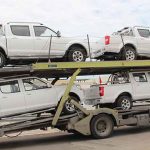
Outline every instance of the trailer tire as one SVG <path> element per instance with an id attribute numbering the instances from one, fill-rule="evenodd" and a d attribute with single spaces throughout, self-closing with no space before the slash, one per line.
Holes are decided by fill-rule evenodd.
<path id="1" fill-rule="evenodd" d="M 120 96 L 117 101 L 117 107 L 118 107 L 124 110 L 128 110 L 131 109 L 133 104 L 132 105 L 132 101 L 130 97 L 128 96 L 122 95 L 124 96 Z"/>
<path id="2" fill-rule="evenodd" d="M 101 139 L 109 137 L 113 132 L 114 126 L 114 122 L 113 120 L 109 115 L 105 114 L 100 114 L 96 116 L 92 119 L 90 126 L 91 132 L 92 137 L 97 139 Z"/>

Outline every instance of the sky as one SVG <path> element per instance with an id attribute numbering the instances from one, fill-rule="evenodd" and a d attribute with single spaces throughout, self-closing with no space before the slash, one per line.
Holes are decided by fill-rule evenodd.
<path id="1" fill-rule="evenodd" d="M 40 22 L 55 30 L 55 31 L 59 30 L 63 36 L 84 36 L 88 34 L 94 37 L 101 37 L 107 35 L 124 27 L 138 25 L 146 26 L 150 26 L 150 0 L 0 0 L 0 22 L 3 23 L 17 21 Z"/>

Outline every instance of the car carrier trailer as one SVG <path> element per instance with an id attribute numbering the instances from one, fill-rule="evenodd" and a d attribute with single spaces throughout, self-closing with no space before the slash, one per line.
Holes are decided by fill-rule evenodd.
<path id="1" fill-rule="evenodd" d="M 95 138 L 105 138 L 111 135 L 115 127 L 123 126 L 127 125 L 132 126 L 150 126 L 150 105 L 144 105 L 141 107 L 134 107 L 130 110 L 121 110 L 106 108 L 97 107 L 95 110 L 87 110 L 75 101 L 71 100 L 71 103 L 76 107 L 76 113 L 71 115 L 67 115 L 63 114 L 63 107 L 65 102 L 70 99 L 68 95 L 75 80 L 77 75 L 96 75 L 113 73 L 121 71 L 146 70 L 150 70 L 150 61 L 110 61 L 108 62 L 83 62 L 75 63 L 71 62 L 63 63 L 40 63 L 34 64 L 30 66 L 24 67 L 4 68 L 0 69 L 0 77 L 4 78 L 10 76 L 20 75 L 27 74 L 36 76 L 41 77 L 50 78 L 71 77 L 69 83 L 61 100 L 54 116 L 46 112 L 50 111 L 48 109 L 36 112 L 26 114 L 22 114 L 18 116 L 14 116 L 14 118 L 2 118 L 1 121 L 6 120 L 4 119 L 10 120 L 18 117 L 22 120 L 16 120 L 15 122 L 4 125 L 0 125 L 0 137 L 6 134 L 11 133 L 28 130 L 39 129 L 43 129 L 49 127 L 57 128 L 61 130 L 66 130 L 70 132 L 77 133 L 77 132 L 87 136 L 91 135 Z"/>

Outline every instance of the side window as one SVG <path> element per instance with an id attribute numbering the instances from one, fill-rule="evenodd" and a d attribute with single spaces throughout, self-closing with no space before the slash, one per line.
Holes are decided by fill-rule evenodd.
<path id="1" fill-rule="evenodd" d="M 13 81 L 4 82 L 0 83 L 0 88 L 1 92 L 7 94 L 11 93 L 15 93 L 20 92 L 20 90 L 19 85 L 17 80 Z"/>
<path id="2" fill-rule="evenodd" d="M 34 30 L 36 38 L 37 37 L 44 37 L 57 36 L 55 32 L 54 32 L 48 28 L 43 26 L 34 26 Z"/>
<path id="3" fill-rule="evenodd" d="M 30 36 L 30 33 L 29 26 L 21 26 L 17 25 L 13 25 L 12 24 L 11 29 L 13 35 L 22 36 Z"/>
<path id="4" fill-rule="evenodd" d="M 111 84 L 121 84 L 130 83 L 130 82 L 129 78 L 128 73 L 122 73 L 124 74 L 120 73 L 116 74 L 118 73 L 111 75 L 109 79 L 109 82 L 111 82 Z"/>
<path id="5" fill-rule="evenodd" d="M 147 79 L 145 73 L 133 73 L 133 76 L 136 82 L 147 82 Z"/>
<path id="6" fill-rule="evenodd" d="M 138 29 L 138 31 L 141 37 L 149 38 L 150 36 L 150 31 L 147 29 Z"/>
<path id="7" fill-rule="evenodd" d="M 47 83 L 44 82 L 38 79 L 34 78 L 29 78 L 27 79 L 23 79 L 23 82 L 25 90 L 28 91 L 42 89 L 48 88 Z"/>

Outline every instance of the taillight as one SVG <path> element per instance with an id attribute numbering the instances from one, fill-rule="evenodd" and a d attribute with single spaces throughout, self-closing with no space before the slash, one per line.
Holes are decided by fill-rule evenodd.
<path id="1" fill-rule="evenodd" d="M 105 36 L 105 45 L 109 45 L 110 43 L 110 36 Z"/>
<path id="2" fill-rule="evenodd" d="M 99 92 L 100 96 L 104 96 L 104 87 L 102 86 L 99 87 Z"/>

